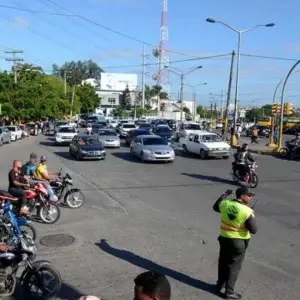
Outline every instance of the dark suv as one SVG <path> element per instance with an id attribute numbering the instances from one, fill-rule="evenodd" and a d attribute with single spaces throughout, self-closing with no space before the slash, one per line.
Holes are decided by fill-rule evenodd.
<path id="1" fill-rule="evenodd" d="M 125 138 L 125 142 L 127 146 L 130 146 L 131 143 L 134 138 L 140 135 L 151 135 L 151 134 L 148 130 L 140 129 L 135 129 L 137 130 L 132 130 L 128 132 Z"/>

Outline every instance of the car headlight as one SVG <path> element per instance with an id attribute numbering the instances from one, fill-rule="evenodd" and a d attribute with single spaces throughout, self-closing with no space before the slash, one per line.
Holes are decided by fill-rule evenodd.
<path id="1" fill-rule="evenodd" d="M 84 150 L 80 149 L 80 152 L 83 154 L 87 154 L 88 152 Z"/>
<path id="2" fill-rule="evenodd" d="M 61 136 L 60 135 L 56 135 L 56 138 L 61 138 Z"/>
<path id="3" fill-rule="evenodd" d="M 153 155 L 154 155 L 154 152 L 150 150 L 144 150 L 142 151 L 148 154 Z"/>

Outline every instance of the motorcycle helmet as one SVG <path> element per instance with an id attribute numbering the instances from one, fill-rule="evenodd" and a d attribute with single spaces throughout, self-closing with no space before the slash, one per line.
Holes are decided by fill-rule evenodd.
<path id="1" fill-rule="evenodd" d="M 40 159 L 41 162 L 46 162 L 47 161 L 47 157 L 45 156 L 41 156 Z"/>

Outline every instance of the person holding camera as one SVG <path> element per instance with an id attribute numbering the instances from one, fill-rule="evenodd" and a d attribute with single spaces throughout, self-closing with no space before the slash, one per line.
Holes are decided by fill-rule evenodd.
<path id="1" fill-rule="evenodd" d="M 218 279 L 216 287 L 217 293 L 221 294 L 222 289 L 225 288 L 225 299 L 241 299 L 242 295 L 235 292 L 234 288 L 240 271 L 251 236 L 251 234 L 257 234 L 257 224 L 253 209 L 250 206 L 254 194 L 246 187 L 241 187 L 236 190 L 236 199 L 228 199 L 233 192 L 232 190 L 228 190 L 220 196 L 213 206 L 213 210 L 221 214 L 221 221 L 219 238 L 218 239 L 220 247 L 218 266 Z"/>

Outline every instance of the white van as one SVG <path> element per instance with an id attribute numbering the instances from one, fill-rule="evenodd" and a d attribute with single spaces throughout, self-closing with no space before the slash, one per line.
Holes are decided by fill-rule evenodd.
<path id="1" fill-rule="evenodd" d="M 201 132 L 201 127 L 199 123 L 188 121 L 180 121 L 177 125 L 175 137 L 178 139 L 184 137 L 186 137 L 193 133 L 194 134 L 199 133 L 200 130 Z"/>

